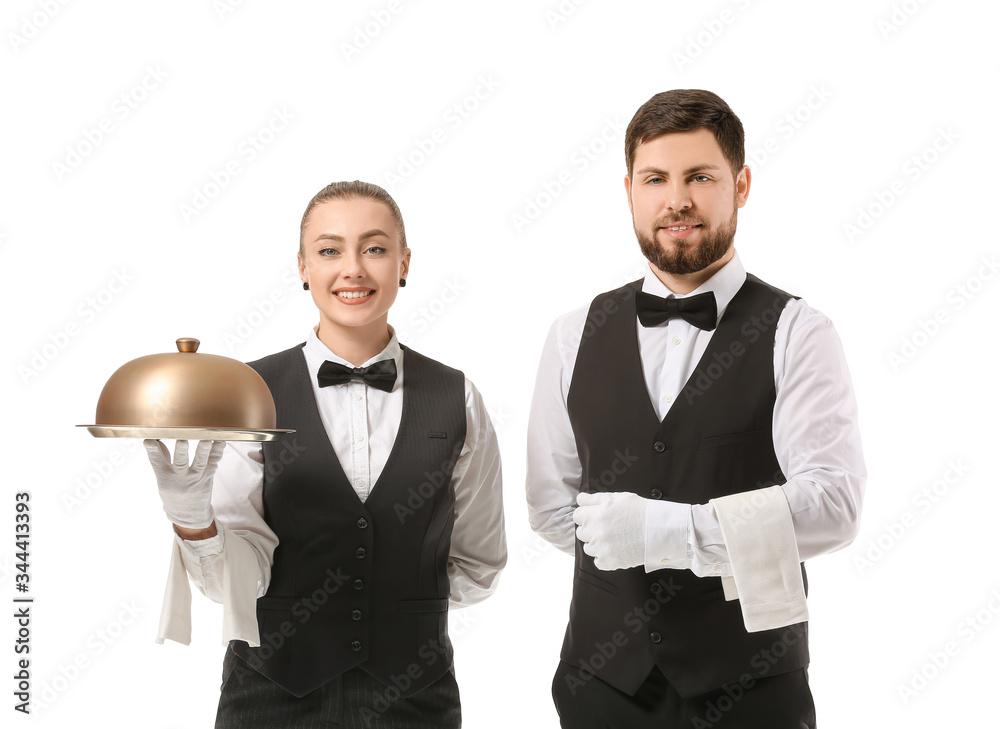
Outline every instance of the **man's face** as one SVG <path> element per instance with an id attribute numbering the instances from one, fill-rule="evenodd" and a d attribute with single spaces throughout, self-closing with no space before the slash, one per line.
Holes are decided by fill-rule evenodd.
<path id="1" fill-rule="evenodd" d="M 737 209 L 744 206 L 749 192 L 750 172 L 745 165 L 734 180 L 731 168 L 711 131 L 706 128 L 693 131 L 666 134 L 639 145 L 636 150 L 631 178 L 624 178 L 635 231 L 643 254 L 655 267 L 668 274 L 683 275 L 700 271 L 723 258 L 731 248 L 736 231 Z"/>

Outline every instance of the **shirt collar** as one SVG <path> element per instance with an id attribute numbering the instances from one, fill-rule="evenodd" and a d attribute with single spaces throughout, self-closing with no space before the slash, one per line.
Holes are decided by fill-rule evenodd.
<path id="1" fill-rule="evenodd" d="M 728 305 L 742 286 L 746 279 L 746 272 L 740 260 L 738 252 L 734 248 L 733 258 L 710 278 L 697 288 L 689 293 L 681 295 L 673 293 L 656 275 L 649 266 L 642 284 L 642 291 L 665 298 L 671 297 L 683 298 L 710 291 L 715 294 L 718 316 L 720 320 Z"/>
<path id="2" fill-rule="evenodd" d="M 333 361 L 351 367 L 355 366 L 329 349 L 318 337 L 317 332 L 319 323 L 310 329 L 306 342 L 303 348 L 303 352 L 311 371 L 316 372 L 325 360 Z M 396 333 L 390 324 L 389 329 L 391 337 L 389 342 L 383 350 L 365 362 L 360 366 L 366 366 L 385 359 L 394 359 L 398 372 L 401 368 L 402 362 L 402 351 Z"/>

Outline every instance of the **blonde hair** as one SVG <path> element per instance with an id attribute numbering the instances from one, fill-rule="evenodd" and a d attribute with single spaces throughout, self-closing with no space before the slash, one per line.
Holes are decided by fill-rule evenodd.
<path id="1" fill-rule="evenodd" d="M 390 194 L 380 186 L 370 183 L 356 180 L 351 182 L 345 181 L 331 183 L 318 192 L 309 202 L 302 217 L 300 225 L 300 240 L 299 255 L 304 258 L 304 247 L 303 234 L 312 210 L 318 205 L 330 200 L 371 199 L 385 204 L 389 209 L 399 230 L 402 249 L 407 249 L 405 230 L 401 213 L 396 203 Z"/>

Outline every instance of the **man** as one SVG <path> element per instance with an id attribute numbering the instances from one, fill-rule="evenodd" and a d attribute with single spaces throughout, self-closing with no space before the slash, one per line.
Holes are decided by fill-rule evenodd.
<path id="1" fill-rule="evenodd" d="M 577 559 L 570 619 L 552 691 L 563 728 L 616 727 L 814 727 L 815 712 L 806 674 L 808 654 L 803 595 L 764 603 L 765 620 L 757 620 L 743 592 L 772 577 L 780 560 L 755 560 L 755 549 L 740 541 L 748 533 L 791 565 L 800 580 L 799 561 L 849 545 L 856 534 L 865 476 L 854 396 L 842 348 L 830 320 L 800 300 L 747 274 L 733 246 L 738 211 L 748 199 L 752 174 L 744 164 L 743 124 L 722 99 L 707 90 L 675 90 L 657 94 L 639 109 L 627 128 L 625 188 L 638 242 L 650 265 L 644 279 L 596 297 L 591 305 L 556 320 L 544 346 L 531 410 L 527 478 L 528 515 L 535 531 Z M 719 514 L 727 499 L 744 499 L 739 530 L 720 523 Z M 740 600 L 727 594 L 735 576 Z"/>

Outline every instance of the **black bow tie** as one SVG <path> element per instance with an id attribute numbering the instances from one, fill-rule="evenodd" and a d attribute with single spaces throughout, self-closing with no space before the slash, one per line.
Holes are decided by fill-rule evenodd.
<path id="1" fill-rule="evenodd" d="M 708 331 L 715 330 L 717 323 L 717 308 L 714 293 L 708 292 L 685 298 L 663 298 L 641 291 L 636 294 L 637 315 L 641 324 L 646 327 L 655 326 L 664 322 L 671 318 L 680 318 L 701 329 Z"/>
<path id="2" fill-rule="evenodd" d="M 365 384 L 385 392 L 390 392 L 395 382 L 397 373 L 394 359 L 385 359 L 364 367 L 351 367 L 331 361 L 325 361 L 319 369 L 317 377 L 320 388 L 349 382 L 355 380 L 362 380 Z"/>

